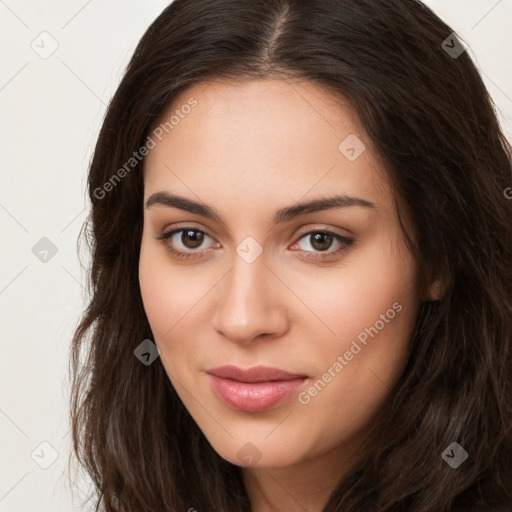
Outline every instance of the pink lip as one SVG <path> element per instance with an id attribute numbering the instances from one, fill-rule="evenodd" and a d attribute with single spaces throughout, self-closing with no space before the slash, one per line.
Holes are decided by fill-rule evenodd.
<path id="1" fill-rule="evenodd" d="M 235 409 L 250 412 L 255 412 L 268 409 L 283 401 L 295 392 L 304 382 L 309 377 L 305 375 L 293 374 L 280 369 L 258 366 L 246 370 L 229 365 L 206 370 L 213 390 L 220 399 L 227 405 Z"/>

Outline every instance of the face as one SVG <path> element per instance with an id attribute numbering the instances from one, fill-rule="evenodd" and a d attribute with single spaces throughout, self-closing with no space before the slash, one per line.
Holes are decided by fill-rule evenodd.
<path id="1" fill-rule="evenodd" d="M 263 80 L 234 85 L 216 82 L 197 84 L 182 92 L 161 120 L 175 119 L 164 129 L 155 125 L 152 137 L 154 144 L 144 163 L 144 224 L 139 267 L 140 286 L 145 309 L 160 355 L 160 361 L 183 403 L 215 450 L 226 460 L 245 467 L 283 467 L 322 457 L 336 457 L 357 447 L 355 440 L 364 434 L 378 408 L 402 372 L 408 356 L 409 342 L 419 304 L 416 264 L 403 239 L 392 190 L 385 171 L 354 112 L 317 85 L 276 80 Z"/>

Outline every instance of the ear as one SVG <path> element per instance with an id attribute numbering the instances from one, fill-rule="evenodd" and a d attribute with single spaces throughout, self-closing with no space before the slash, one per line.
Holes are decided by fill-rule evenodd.
<path id="1" fill-rule="evenodd" d="M 428 290 L 426 300 L 429 301 L 436 301 L 440 300 L 443 296 L 445 291 L 445 284 L 441 278 L 440 278 L 433 281 Z"/>

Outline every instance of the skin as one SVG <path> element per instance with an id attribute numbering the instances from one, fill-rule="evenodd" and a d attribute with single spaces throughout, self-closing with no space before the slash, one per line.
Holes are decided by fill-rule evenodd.
<path id="1" fill-rule="evenodd" d="M 221 221 L 156 203 L 145 209 L 139 273 L 143 302 L 163 366 L 182 401 L 215 450 L 227 461 L 241 466 L 254 512 L 277 510 L 321 510 L 333 488 L 359 454 L 360 439 L 405 366 L 410 349 L 409 342 L 421 298 L 416 285 L 418 269 L 401 233 L 393 194 L 385 170 L 352 109 L 315 84 L 272 79 L 235 84 L 212 82 L 197 84 L 182 92 L 164 116 L 165 120 L 192 97 L 199 102 L 146 156 L 144 174 L 144 204 L 153 193 L 164 191 L 206 204 L 219 214 Z M 229 363 L 246 369 L 260 364 L 310 376 L 299 391 L 306 392 L 349 348 L 359 334 L 377 322 L 396 302 L 403 308 L 352 358 L 307 404 L 299 402 L 297 394 L 269 410 L 249 413 L 232 409 L 216 398 L 204 370 Z M 361 198 L 376 205 L 372 208 L 349 206 L 304 214 L 274 226 L 271 217 L 277 209 L 314 199 L 329 197 L 336 193 Z M 179 228 L 198 229 L 207 234 L 199 246 L 180 232 L 166 245 L 195 254 L 189 260 L 172 255 L 157 237 L 163 232 Z M 334 239 L 319 247 L 307 232 L 327 230 L 354 240 L 336 255 L 334 251 L 343 244 Z M 365 143 L 365 150 L 352 162 L 337 147 L 351 133 Z M 250 264 L 237 253 L 237 248 L 246 237 L 254 237 L 263 252 Z M 252 462 L 243 462 L 237 454 L 243 447 L 254 455 Z M 323 262 L 310 255 L 331 253 Z"/>

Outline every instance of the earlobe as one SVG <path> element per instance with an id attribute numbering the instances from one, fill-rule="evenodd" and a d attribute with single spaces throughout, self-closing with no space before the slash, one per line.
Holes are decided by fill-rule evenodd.
<path id="1" fill-rule="evenodd" d="M 442 298 L 444 294 L 445 288 L 443 281 L 441 278 L 434 280 L 430 286 L 427 295 L 426 300 L 431 301 L 438 301 Z"/>

